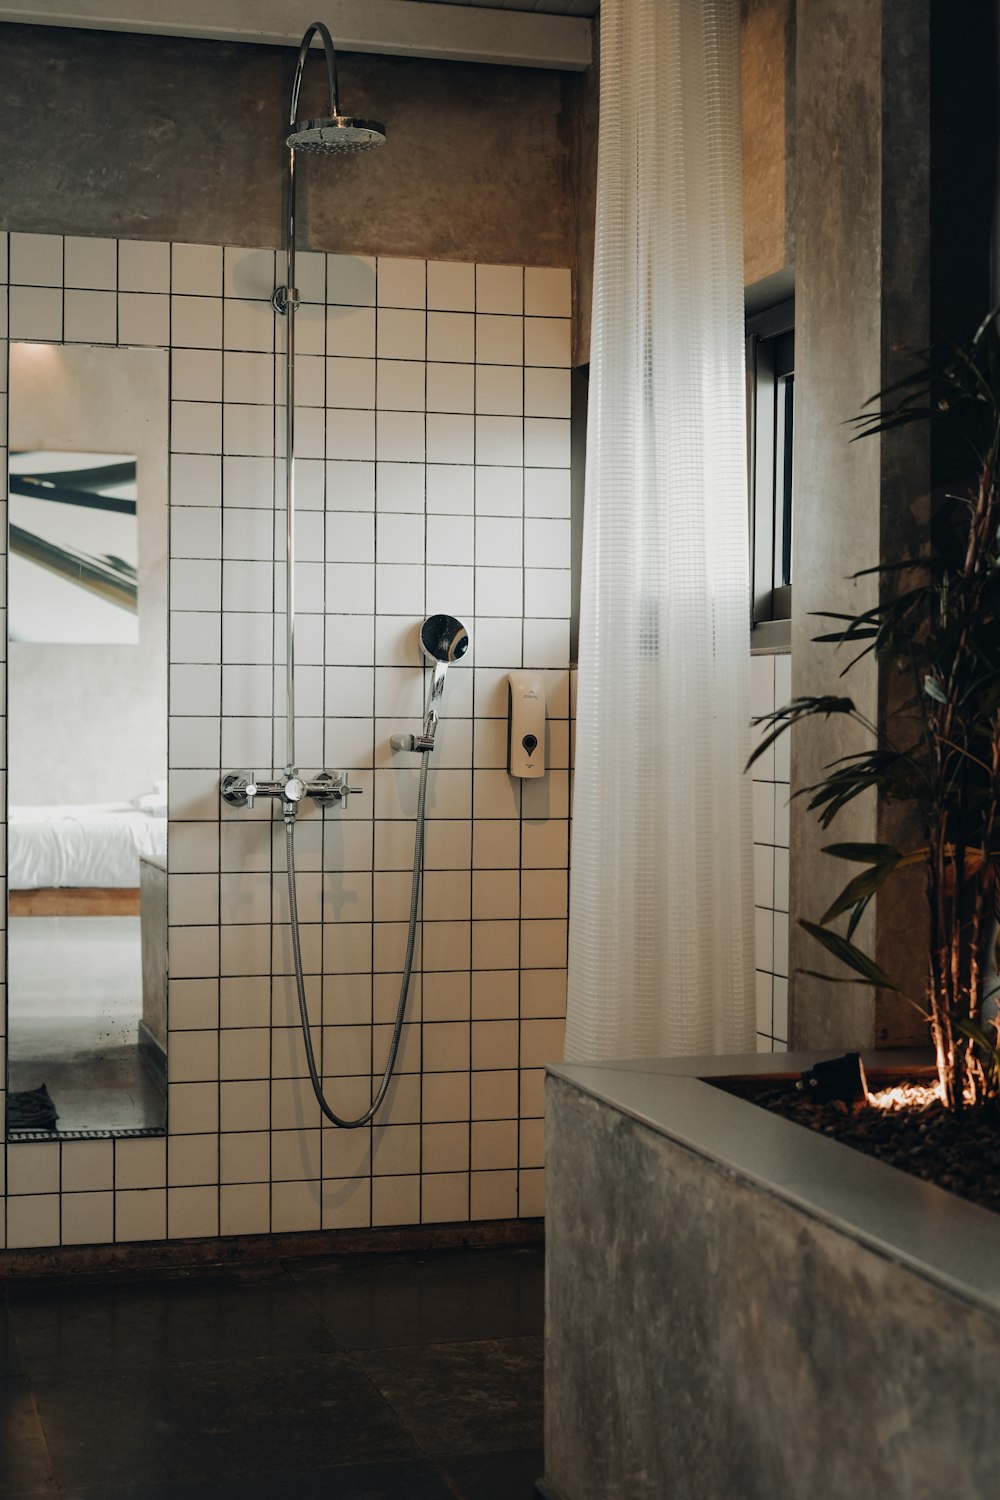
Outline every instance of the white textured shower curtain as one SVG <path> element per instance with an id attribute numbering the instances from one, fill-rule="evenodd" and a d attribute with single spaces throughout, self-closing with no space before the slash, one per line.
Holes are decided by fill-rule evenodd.
<path id="1" fill-rule="evenodd" d="M 749 612 L 742 274 L 742 216 L 738 0 L 603 0 L 601 15 L 601 112 L 573 823 L 567 1058 L 601 1058 L 750 1050 L 754 1039 L 752 865 L 749 780 L 742 775 L 749 748 Z"/>

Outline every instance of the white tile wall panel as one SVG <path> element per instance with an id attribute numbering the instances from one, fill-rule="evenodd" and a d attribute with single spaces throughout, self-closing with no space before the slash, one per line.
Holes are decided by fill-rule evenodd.
<path id="1" fill-rule="evenodd" d="M 376 1128 L 340 1133 L 321 1123 L 305 1074 L 288 943 L 283 832 L 267 805 L 245 812 L 219 806 L 219 772 L 245 765 L 265 773 L 282 754 L 283 625 L 272 617 L 281 600 L 282 422 L 273 413 L 283 331 L 268 302 L 280 262 L 273 249 L 10 235 L 10 319 L 15 338 L 172 346 L 169 775 L 169 1130 L 165 1138 L 11 1146 L 0 1204 L 0 1242 L 13 1248 L 536 1216 L 543 1207 L 542 1067 L 561 1053 L 564 1009 L 568 847 L 569 633 L 569 271 L 316 254 L 299 257 L 298 423 L 299 746 L 304 769 L 347 766 L 364 793 L 346 811 L 304 816 L 297 835 L 307 992 L 317 1048 L 335 1107 L 354 1113 L 367 1107 L 391 1030 L 405 933 L 416 787 L 415 760 L 388 750 L 389 733 L 418 726 L 424 693 L 415 632 L 425 608 L 459 613 L 471 627 L 473 648 L 450 675 L 431 784 L 418 962 L 397 1077 Z M 524 792 L 506 776 L 505 672 L 521 665 L 541 670 L 548 688 L 550 777 Z M 766 822 L 772 947 L 782 944 L 773 788 Z M 783 976 L 769 972 L 770 1036 L 787 1009 Z M 8 237 L 0 234 L 0 269 L 6 274 Z"/>
<path id="2" fill-rule="evenodd" d="M 788 806 L 789 790 L 788 738 L 786 734 L 752 766 L 756 964 L 757 1050 L 766 1052 L 788 1050 Z M 790 655 L 756 655 L 751 658 L 751 714 L 755 719 L 790 701 Z M 762 730 L 754 728 L 755 744 Z"/>

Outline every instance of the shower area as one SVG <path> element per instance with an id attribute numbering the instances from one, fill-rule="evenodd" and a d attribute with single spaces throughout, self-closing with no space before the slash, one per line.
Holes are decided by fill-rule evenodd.
<path id="1" fill-rule="evenodd" d="M 337 1114 L 325 1095 L 314 1048 L 306 988 L 298 906 L 298 879 L 295 860 L 295 832 L 300 803 L 309 798 L 322 808 L 347 806 L 351 795 L 362 791 L 351 786 L 346 772 L 320 771 L 312 781 L 299 776 L 295 732 L 295 523 L 296 519 L 295 326 L 299 300 L 295 277 L 296 251 L 296 153 L 301 152 L 333 157 L 357 153 L 385 143 L 385 129 L 380 124 L 341 114 L 335 48 L 328 29 L 318 21 L 308 28 L 300 45 L 292 88 L 286 144 L 289 153 L 286 180 L 285 283 L 271 295 L 275 312 L 284 318 L 284 480 L 285 556 L 284 560 L 285 686 L 284 709 L 286 764 L 278 781 L 259 780 L 253 772 L 229 773 L 222 779 L 221 797 L 230 806 L 251 808 L 258 796 L 270 797 L 279 802 L 285 830 L 286 888 L 296 990 L 303 1045 L 311 1087 L 324 1119 L 339 1128 L 354 1129 L 370 1124 L 385 1099 L 396 1067 L 412 977 L 423 874 L 429 756 L 433 752 L 448 667 L 468 651 L 469 633 L 453 615 L 432 614 L 419 628 L 420 651 L 433 667 L 421 733 L 397 734 L 390 738 L 392 750 L 414 752 L 421 757 L 415 818 L 414 845 L 406 939 L 398 1001 L 386 1061 L 373 1099 L 364 1111 L 351 1119 Z M 330 95 L 327 115 L 302 122 L 297 118 L 303 71 L 314 34 L 322 42 Z"/>
<path id="2" fill-rule="evenodd" d="M 162 237 L 21 230 L 6 236 L 12 338 L 166 348 L 170 353 L 169 898 L 168 1117 L 162 1137 L 7 1145 L 7 1248 L 406 1226 L 499 1226 L 543 1212 L 543 1064 L 561 1055 L 565 989 L 570 739 L 571 239 L 543 206 L 552 180 L 534 183 L 537 232 L 506 228 L 503 202 L 449 233 L 399 229 L 387 248 L 386 216 L 373 211 L 371 235 L 349 225 L 350 248 L 302 250 L 303 243 L 343 245 L 330 220 L 358 216 L 391 172 L 409 174 L 420 144 L 395 60 L 341 58 L 341 105 L 318 50 L 306 64 L 301 121 L 334 121 L 348 107 L 387 144 L 361 154 L 289 153 L 281 141 L 290 119 L 277 97 L 268 127 L 297 178 L 300 249 L 288 266 L 285 234 Z M 509 674 L 527 668 L 540 677 L 546 694 L 545 775 L 529 781 L 508 774 Z M 556 160 L 560 88 L 529 77 L 523 83 Z M 442 65 L 410 63 L 430 108 Z"/>

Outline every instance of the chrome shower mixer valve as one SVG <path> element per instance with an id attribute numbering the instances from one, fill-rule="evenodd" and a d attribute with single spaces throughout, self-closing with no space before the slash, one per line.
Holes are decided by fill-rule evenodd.
<path id="1" fill-rule="evenodd" d="M 345 806 L 350 795 L 361 795 L 362 788 L 349 786 L 347 772 L 321 771 L 312 781 L 301 777 L 296 769 L 283 772 L 279 780 L 259 780 L 253 771 L 229 772 L 221 781 L 221 798 L 231 806 L 252 808 L 257 797 L 281 798 L 283 815 L 293 817 L 301 801 L 308 797 L 321 806 Z"/>

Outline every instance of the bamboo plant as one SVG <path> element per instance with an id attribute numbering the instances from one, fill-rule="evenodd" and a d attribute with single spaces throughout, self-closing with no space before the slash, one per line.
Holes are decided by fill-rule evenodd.
<path id="1" fill-rule="evenodd" d="M 804 791 L 824 830 L 855 797 L 873 789 L 884 799 L 906 805 L 922 835 L 911 849 L 879 843 L 831 843 L 824 852 L 861 867 L 818 921 L 800 923 L 851 975 L 846 981 L 899 988 L 853 940 L 861 918 L 879 888 L 908 867 L 922 866 L 928 911 L 927 985 L 924 996 L 907 996 L 928 1020 L 942 1098 L 952 1112 L 1000 1099 L 1000 1023 L 986 1014 L 990 973 L 1000 969 L 1000 695 L 1000 326 L 995 312 L 980 327 L 970 345 L 929 356 L 912 376 L 874 397 L 856 421 L 855 439 L 916 423 L 946 424 L 968 458 L 969 481 L 943 499 L 918 555 L 864 571 L 879 576 L 880 602 L 856 615 L 823 613 L 833 627 L 816 639 L 839 649 L 859 647 L 840 675 L 873 652 L 888 672 L 902 674 L 886 724 L 872 724 L 848 696 L 800 697 L 758 721 L 763 734 L 752 761 L 793 725 L 807 717 L 840 715 L 857 722 L 870 740 L 869 748 L 831 762 L 821 780 Z"/>

